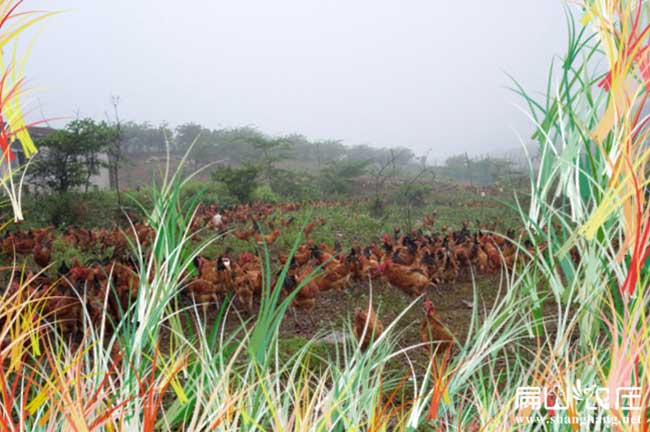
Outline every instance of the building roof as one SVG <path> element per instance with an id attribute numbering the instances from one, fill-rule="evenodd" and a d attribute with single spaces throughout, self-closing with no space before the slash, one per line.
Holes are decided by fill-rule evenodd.
<path id="1" fill-rule="evenodd" d="M 56 131 L 56 129 L 49 127 L 31 126 L 33 127 L 28 127 L 28 130 L 32 138 L 35 139 L 44 137 Z"/>

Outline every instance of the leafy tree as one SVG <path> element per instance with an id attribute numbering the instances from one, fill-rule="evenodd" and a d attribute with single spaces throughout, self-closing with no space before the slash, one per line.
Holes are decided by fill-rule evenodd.
<path id="1" fill-rule="evenodd" d="M 310 147 L 316 147 L 317 161 L 319 166 L 323 163 L 334 162 L 342 159 L 345 155 L 346 151 L 346 147 L 340 141 L 336 140 L 327 140 L 323 141 L 318 141 L 312 145 L 310 142 Z"/>
<path id="2" fill-rule="evenodd" d="M 142 123 L 128 122 L 122 125 L 122 131 L 124 151 L 129 153 L 138 152 L 146 153 L 147 152 L 163 153 L 166 149 L 167 140 L 173 136 L 173 132 L 165 122 L 158 126 L 154 126 L 147 122 Z"/>
<path id="3" fill-rule="evenodd" d="M 196 169 L 203 164 L 213 160 L 217 160 L 217 147 L 214 143 L 212 131 L 194 123 L 186 123 L 176 128 L 175 145 L 175 150 L 179 153 L 185 153 L 192 144 L 194 143 L 190 157 L 193 161 Z"/>
<path id="4" fill-rule="evenodd" d="M 60 193 L 66 192 L 76 187 L 83 186 L 87 192 L 92 175 L 98 175 L 101 169 L 107 167 L 107 162 L 101 157 L 109 148 L 116 138 L 116 130 L 105 122 L 97 123 L 91 119 L 83 119 L 70 122 L 65 129 L 56 131 L 38 140 L 38 145 L 43 148 L 29 168 L 29 175 L 34 183 Z"/>
<path id="5" fill-rule="evenodd" d="M 273 176 L 273 192 L 291 200 L 298 200 L 300 201 L 317 199 L 322 196 L 313 177 L 308 173 L 299 173 L 289 170 L 275 169 Z"/>
<path id="6" fill-rule="evenodd" d="M 494 183 L 495 181 L 504 180 L 508 181 L 517 175 L 517 171 L 514 167 L 512 161 L 502 158 L 487 157 L 470 159 L 467 154 L 461 154 L 449 158 L 445 161 L 445 165 L 443 170 L 446 176 L 452 179 L 462 181 L 468 181 L 472 184 L 485 185 Z"/>
<path id="7" fill-rule="evenodd" d="M 99 174 L 101 169 L 107 167 L 107 163 L 101 156 L 117 138 L 118 133 L 116 129 L 110 126 L 106 122 L 96 123 L 90 119 L 74 120 L 68 124 L 67 129 L 71 134 L 71 139 L 78 143 L 80 147 L 81 156 L 85 166 L 85 171 L 86 177 L 84 183 L 84 189 L 87 192 L 91 182 L 91 177 Z"/>
<path id="8" fill-rule="evenodd" d="M 172 150 L 179 155 L 185 153 L 190 145 L 196 141 L 190 158 L 197 166 L 214 161 L 225 160 L 231 163 L 242 163 L 249 160 L 258 161 L 262 164 L 265 182 L 275 190 L 275 185 L 271 184 L 278 173 L 276 162 L 286 159 L 315 163 L 320 169 L 328 163 L 345 160 L 356 161 L 370 161 L 379 166 L 390 159 L 392 165 L 402 168 L 412 168 L 418 165 L 413 152 L 405 148 L 378 148 L 367 145 L 347 146 L 336 140 L 321 140 L 313 141 L 300 134 L 293 134 L 280 137 L 271 137 L 250 126 L 212 130 L 197 123 L 187 123 L 179 125 L 172 133 L 166 125 L 155 127 L 148 123 L 139 124 L 131 122 L 122 124 L 122 140 L 125 152 L 164 152 L 167 137 L 172 138 Z"/>
<path id="9" fill-rule="evenodd" d="M 235 196 L 242 203 L 250 201 L 252 193 L 257 186 L 257 178 L 261 170 L 259 166 L 250 163 L 246 163 L 240 167 L 235 168 L 230 166 L 223 167 L 212 173 L 213 180 L 220 182 L 226 185 L 231 195 Z"/>
<path id="10" fill-rule="evenodd" d="M 254 148 L 258 150 L 262 153 L 262 162 L 264 169 L 264 175 L 266 179 L 267 185 L 272 186 L 274 163 L 280 160 L 288 157 L 288 152 L 291 148 L 291 144 L 288 140 L 281 138 L 272 139 L 264 136 L 256 138 L 251 142 Z"/>
<path id="11" fill-rule="evenodd" d="M 339 162 L 330 162 L 321 172 L 322 189 L 327 193 L 348 193 L 353 180 L 365 174 L 370 161 L 341 161 Z"/>
<path id="12" fill-rule="evenodd" d="M 302 135 L 294 134 L 283 137 L 283 139 L 288 142 L 291 148 L 291 152 L 290 157 L 296 160 L 316 163 L 320 167 L 326 163 L 341 160 L 345 157 L 346 147 L 340 141 L 332 140 L 311 141 Z"/>
<path id="13" fill-rule="evenodd" d="M 196 139 L 202 137 L 205 139 L 205 135 L 211 132 L 198 124 L 194 123 L 185 123 L 177 127 L 175 131 L 176 132 L 174 141 L 175 145 L 175 151 L 183 154 Z"/>

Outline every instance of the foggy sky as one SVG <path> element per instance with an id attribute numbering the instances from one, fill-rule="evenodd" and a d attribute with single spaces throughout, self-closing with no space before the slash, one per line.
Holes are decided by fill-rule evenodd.
<path id="1" fill-rule="evenodd" d="M 421 154 L 432 148 L 433 160 L 462 151 L 478 154 L 494 149 L 518 148 L 520 141 L 512 128 L 529 137 L 532 125 L 513 104 L 524 105 L 504 87 L 509 84 L 505 71 L 515 76 L 530 90 L 543 92 L 551 58 L 565 47 L 565 19 L 561 0 L 228 0 L 36 0 L 26 2 L 26 7 L 68 11 L 49 20 L 31 56 L 27 70 L 30 86 L 38 88 L 36 114 L 51 118 L 78 115 L 106 119 L 112 94 L 121 96 L 120 116 L 125 120 L 179 123 L 194 121 L 211 128 L 252 125 L 269 134 L 301 133 L 312 139 L 341 139 L 347 144 L 370 144 L 374 146 L 408 146 Z"/>

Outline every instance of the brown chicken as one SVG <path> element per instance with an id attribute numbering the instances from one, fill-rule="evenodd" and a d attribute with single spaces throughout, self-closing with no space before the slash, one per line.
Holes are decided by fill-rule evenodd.
<path id="1" fill-rule="evenodd" d="M 206 281 L 213 284 L 217 284 L 219 280 L 219 276 L 217 271 L 217 267 L 214 262 L 203 257 L 198 256 L 194 261 L 194 264 L 197 269 L 198 273 L 198 278 Z"/>
<path id="2" fill-rule="evenodd" d="M 370 306 L 369 310 L 363 310 L 359 307 L 355 308 L 354 327 L 354 332 L 356 337 L 359 342 L 360 347 L 363 351 L 370 345 L 373 340 L 377 340 L 382 334 L 384 329 L 382 323 L 377 317 L 374 309 Z"/>
<path id="3" fill-rule="evenodd" d="M 258 257 L 248 252 L 243 252 L 239 257 L 237 263 L 231 263 L 231 274 L 235 276 L 233 280 L 234 289 L 237 295 L 237 298 L 241 305 L 244 306 L 251 312 L 253 311 L 253 299 L 254 295 L 262 296 L 263 278 L 261 268 Z"/>
<path id="4" fill-rule="evenodd" d="M 66 287 L 65 281 L 57 285 L 55 291 L 46 304 L 44 315 L 52 319 L 60 330 L 62 334 L 73 335 L 79 332 L 83 316 L 81 305 L 79 300 L 73 292 L 70 287 Z"/>
<path id="5" fill-rule="evenodd" d="M 340 292 L 349 286 L 351 278 L 349 261 L 341 261 L 333 256 L 329 250 L 324 244 L 319 246 L 314 246 L 311 250 L 314 264 L 323 266 L 324 274 L 320 277 L 314 279 L 319 288 L 319 291 L 325 292 L 333 289 Z"/>
<path id="6" fill-rule="evenodd" d="M 244 231 L 235 231 L 234 230 L 233 235 L 240 240 L 244 241 L 247 240 L 254 235 L 256 231 L 255 230 L 251 228 L 251 229 Z"/>
<path id="7" fill-rule="evenodd" d="M 298 246 L 294 255 L 293 259 L 295 263 L 301 266 L 307 263 L 311 258 L 311 250 L 313 247 L 313 242 L 310 240 L 305 243 L 305 244 Z M 279 255 L 278 258 L 280 263 L 284 265 L 288 259 L 288 255 Z"/>
<path id="8" fill-rule="evenodd" d="M 273 244 L 277 239 L 280 235 L 280 233 L 279 229 L 275 229 L 271 234 L 266 235 L 262 235 L 258 232 L 255 236 L 256 242 L 259 245 L 266 244 L 266 246 L 269 246 Z"/>
<path id="9" fill-rule="evenodd" d="M 427 298 L 424 302 L 424 308 L 425 316 L 422 322 L 420 330 L 420 338 L 423 343 L 428 344 L 428 348 L 431 353 L 441 353 L 448 349 L 452 348 L 455 340 L 453 336 L 445 326 L 440 321 L 437 315 L 437 312 L 432 302 Z"/>
<path id="10" fill-rule="evenodd" d="M 215 284 L 199 278 L 195 278 L 187 284 L 186 288 L 190 296 L 196 304 L 201 304 L 205 312 L 210 302 L 217 304 L 218 302 L 218 293 Z"/>
<path id="11" fill-rule="evenodd" d="M 294 307 L 308 311 L 314 307 L 316 298 L 319 292 L 319 287 L 314 278 L 311 278 L 299 291 L 294 298 L 292 303 Z M 300 269 L 295 277 L 288 277 L 291 285 L 293 285 L 289 292 L 293 289 L 296 289 L 313 271 L 317 264 L 316 262 L 310 260 L 310 263 Z"/>
<path id="12" fill-rule="evenodd" d="M 475 240 L 474 245 L 472 251 L 472 255 L 476 257 L 476 263 L 480 272 L 484 272 L 488 271 L 489 261 L 488 256 L 485 252 L 481 246 L 478 241 Z"/>
<path id="13" fill-rule="evenodd" d="M 244 307 L 251 313 L 253 312 L 253 305 L 254 287 L 252 286 L 252 282 L 245 273 L 236 277 L 233 282 L 236 295 L 236 297 L 240 305 Z"/>
<path id="14" fill-rule="evenodd" d="M 373 280 L 377 279 L 380 275 L 379 271 L 380 265 L 379 261 L 372 255 L 368 257 L 363 255 L 359 258 L 360 268 L 360 276 L 363 281 Z"/>
<path id="15" fill-rule="evenodd" d="M 353 247 L 345 258 L 345 260 L 349 267 L 349 271 L 351 280 L 358 281 L 356 282 L 363 281 L 363 266 L 361 258 L 361 255 L 357 252 L 358 248 Z"/>
<path id="16" fill-rule="evenodd" d="M 392 261 L 397 264 L 409 266 L 413 264 L 417 258 L 416 254 L 412 253 L 408 248 L 400 247 L 395 250 L 391 257 Z"/>
<path id="17" fill-rule="evenodd" d="M 217 260 L 216 266 L 217 278 L 216 282 L 217 288 L 220 292 L 226 293 L 232 291 L 234 287 L 234 278 L 236 277 L 236 273 L 231 266 L 231 262 L 229 258 L 224 256 L 220 256 Z"/>
<path id="18" fill-rule="evenodd" d="M 459 275 L 459 265 L 456 256 L 450 248 L 446 247 L 440 251 L 442 258 L 440 265 L 434 277 L 438 281 L 440 281 L 449 284 L 454 284 Z"/>
<path id="19" fill-rule="evenodd" d="M 30 254 L 34 246 L 34 240 L 27 235 L 20 231 L 16 233 L 11 233 L 4 239 L 2 247 L 3 251 L 6 255 L 11 256 L 14 254 L 14 251 L 19 254 L 24 255 Z"/>
<path id="20" fill-rule="evenodd" d="M 408 295 L 414 297 L 421 295 L 428 286 L 435 286 L 422 269 L 418 267 L 413 267 L 395 264 L 389 259 L 379 265 L 378 271 L 386 280 L 390 285 L 398 288 Z"/>
<path id="21" fill-rule="evenodd" d="M 198 272 L 198 276 L 194 278 L 187 284 L 186 288 L 189 295 L 197 304 L 201 304 L 205 312 L 209 303 L 218 303 L 218 294 L 220 293 L 219 276 L 215 264 L 211 261 L 202 257 L 197 257 L 194 262 Z"/>
<path id="22" fill-rule="evenodd" d="M 103 270 L 102 274 L 106 275 L 110 275 L 112 288 L 117 296 L 109 295 L 110 306 L 113 310 L 116 317 L 120 314 L 127 310 L 130 305 L 134 302 L 137 297 L 140 284 L 140 279 L 136 271 L 129 266 L 117 263 L 113 263 L 105 266 Z M 99 279 L 100 291 L 105 291 L 107 282 L 103 281 L 102 275 L 98 273 Z"/>
<path id="23" fill-rule="evenodd" d="M 291 216 L 285 220 L 282 221 L 281 224 L 283 227 L 287 227 L 291 225 L 294 221 L 295 218 L 292 216 Z"/>
<path id="24" fill-rule="evenodd" d="M 35 263 L 44 268 L 50 264 L 51 258 L 51 249 L 50 245 L 40 243 L 36 243 L 32 251 Z"/>
<path id="25" fill-rule="evenodd" d="M 499 251 L 495 245 L 491 237 L 486 240 L 487 241 L 482 242 L 482 246 L 484 250 L 488 257 L 488 261 L 490 266 L 490 270 L 495 270 L 501 267 L 502 262 L 501 259 L 501 255 Z"/>
<path id="26" fill-rule="evenodd" d="M 315 225 L 314 223 L 311 223 L 307 224 L 304 230 L 304 237 L 307 239 L 315 227 Z"/>

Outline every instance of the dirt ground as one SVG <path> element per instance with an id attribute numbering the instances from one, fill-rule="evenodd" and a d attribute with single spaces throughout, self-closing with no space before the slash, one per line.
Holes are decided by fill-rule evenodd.
<path id="1" fill-rule="evenodd" d="M 356 307 L 367 308 L 371 293 L 371 289 L 368 283 L 360 283 L 343 292 L 330 291 L 319 294 L 314 308 L 309 312 L 288 310 L 280 327 L 281 348 L 288 353 L 297 352 L 309 339 L 318 341 L 320 351 L 334 351 L 332 343 L 339 342 L 344 338 L 352 338 L 350 327 Z M 463 274 L 454 285 L 442 285 L 435 289 L 430 287 L 425 294 L 434 304 L 442 321 L 462 344 L 465 340 L 470 328 L 473 312 L 474 286 L 470 274 Z M 381 281 L 372 284 L 372 304 L 385 328 L 415 301 L 397 288 L 392 287 Z M 419 331 L 424 314 L 422 306 L 423 300 L 418 300 L 396 324 L 397 343 L 402 348 L 413 346 L 420 343 Z M 475 281 L 479 304 L 479 321 L 485 311 L 489 311 L 499 298 L 499 275 L 479 275 Z M 429 358 L 424 348 L 413 350 L 410 357 L 424 366 Z M 241 322 L 236 318 L 232 317 L 228 319 L 227 328 L 234 328 Z M 240 311 L 242 319 L 250 318 L 254 320 L 254 316 Z M 212 313 L 208 312 L 208 322 L 211 315 L 216 314 L 216 309 L 211 309 Z"/>
<path id="2" fill-rule="evenodd" d="M 380 281 L 374 283 L 371 290 L 370 284 L 358 284 L 345 292 L 330 291 L 319 294 L 315 308 L 309 312 L 313 320 L 299 318 L 300 325 L 296 325 L 295 320 L 289 315 L 283 323 L 282 330 L 284 334 L 303 336 L 308 339 L 315 336 L 320 332 L 330 330 L 341 330 L 345 323 L 351 320 L 355 307 L 367 308 L 371 293 L 373 306 L 385 326 L 397 318 L 414 300 L 398 289 Z M 472 312 L 471 306 L 474 297 L 472 280 L 466 276 L 453 285 L 441 286 L 437 289 L 429 288 L 425 294 L 434 304 L 441 319 L 457 337 L 463 341 L 468 331 Z M 420 319 L 424 316 L 421 300 L 411 307 L 402 319 L 398 328 L 409 326 L 412 331 L 406 333 L 404 343 L 417 343 Z M 485 276 L 476 281 L 480 300 L 486 307 L 490 307 L 498 294 L 498 277 Z"/>

